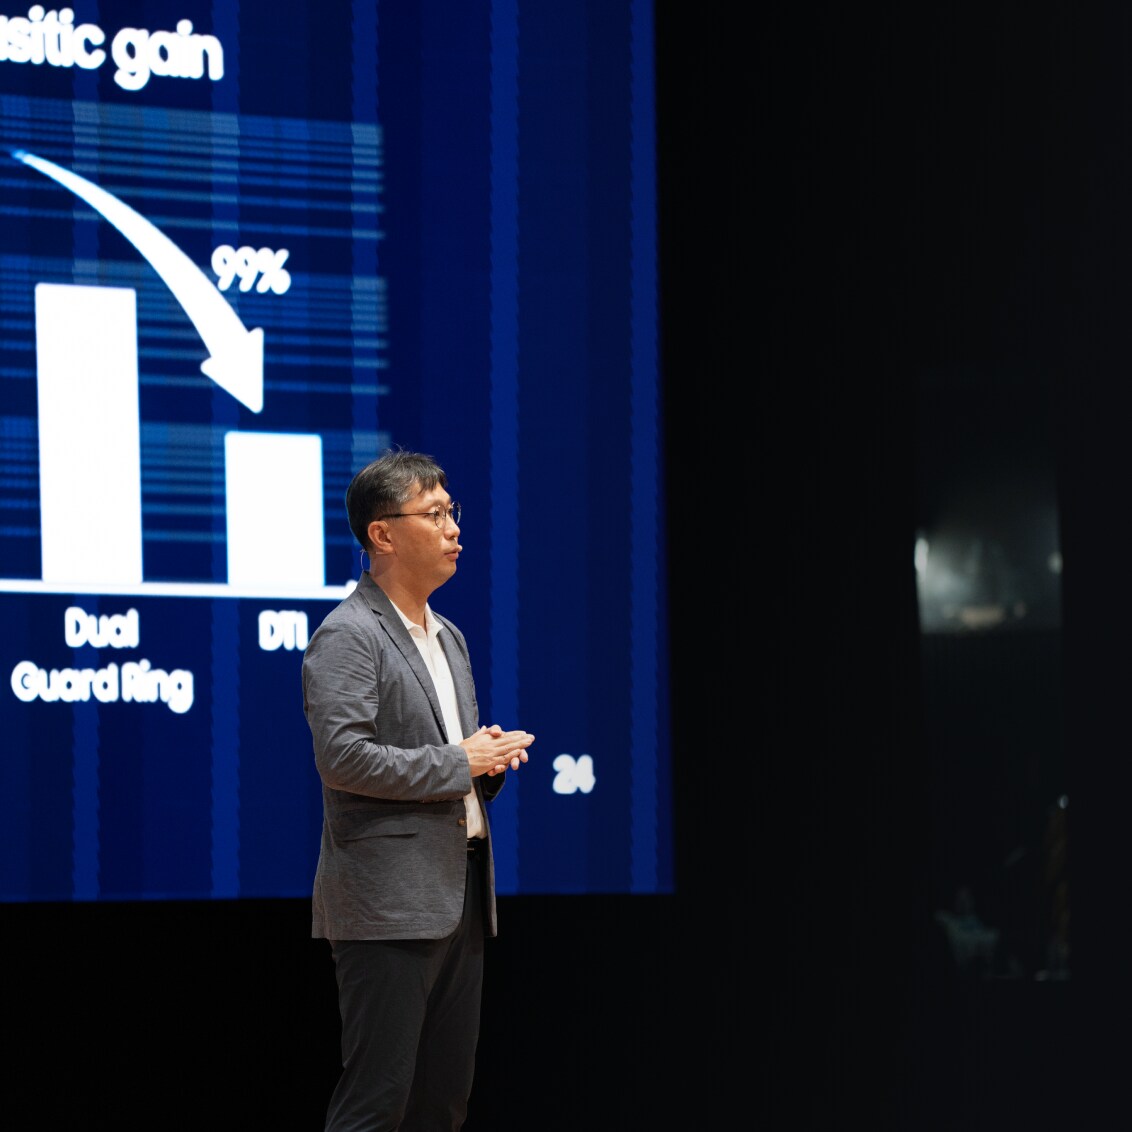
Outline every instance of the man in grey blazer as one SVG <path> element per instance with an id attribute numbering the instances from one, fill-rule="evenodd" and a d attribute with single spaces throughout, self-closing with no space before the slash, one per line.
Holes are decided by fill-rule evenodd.
<path id="1" fill-rule="evenodd" d="M 314 886 L 312 936 L 330 940 L 338 984 L 343 1069 L 327 1110 L 326 1132 L 460 1129 L 466 1117 L 479 1030 L 484 938 L 497 934 L 494 872 L 487 804 L 501 790 L 507 769 L 519 770 L 535 737 L 525 731 L 481 726 L 467 645 L 458 627 L 431 609 L 427 599 L 458 569 L 460 505 L 448 495 L 446 474 L 430 456 L 392 449 L 356 474 L 346 494 L 349 525 L 371 563 L 356 587 L 324 620 L 307 645 L 302 668 L 304 703 L 322 787 L 324 817 Z"/>

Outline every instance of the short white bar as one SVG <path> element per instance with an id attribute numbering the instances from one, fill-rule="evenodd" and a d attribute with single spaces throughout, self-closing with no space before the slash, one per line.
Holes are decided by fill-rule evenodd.
<path id="1" fill-rule="evenodd" d="M 321 437 L 316 434 L 290 434 L 232 431 L 225 435 L 225 456 L 228 584 L 266 590 L 273 586 L 324 586 L 325 580 L 322 456 Z"/>

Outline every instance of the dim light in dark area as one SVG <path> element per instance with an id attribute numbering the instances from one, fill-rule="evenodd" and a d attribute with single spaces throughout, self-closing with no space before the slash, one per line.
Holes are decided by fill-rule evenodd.
<path id="1" fill-rule="evenodd" d="M 1040 372 L 1019 374 L 974 366 L 926 375 L 922 381 L 917 452 L 919 514 L 914 553 L 920 626 L 926 740 L 932 771 L 934 901 L 956 968 L 965 978 L 1045 980 L 1069 977 L 1067 828 L 1068 806 L 1062 679 L 1061 553 L 1052 422 L 1048 415 L 1048 382 Z"/>

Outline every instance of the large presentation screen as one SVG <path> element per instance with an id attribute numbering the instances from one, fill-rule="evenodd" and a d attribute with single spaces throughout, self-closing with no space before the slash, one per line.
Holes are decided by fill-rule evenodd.
<path id="1" fill-rule="evenodd" d="M 658 329 L 652 5 L 628 0 L 559 4 L 526 0 L 224 0 L 81 0 L 72 7 L 7 6 L 0 16 L 0 900 L 8 903 L 309 897 L 321 826 L 321 793 L 301 701 L 300 667 L 307 640 L 364 569 L 342 502 L 352 474 L 390 445 L 427 451 L 443 465 L 463 511 L 459 573 L 431 598 L 466 633 L 483 720 L 536 733 L 531 758 L 491 806 L 500 894 L 667 893 L 673 885 Z"/>

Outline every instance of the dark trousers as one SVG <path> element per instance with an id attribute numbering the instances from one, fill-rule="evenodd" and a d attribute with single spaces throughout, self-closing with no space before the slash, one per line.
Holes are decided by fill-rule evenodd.
<path id="1" fill-rule="evenodd" d="M 464 1124 L 472 1085 L 480 1019 L 484 943 L 482 863 L 470 852 L 463 915 L 455 933 L 442 940 L 362 940 L 332 941 L 342 1024 L 342 1073 L 330 1101 L 325 1128 L 327 1132 L 455 1132 Z"/>

